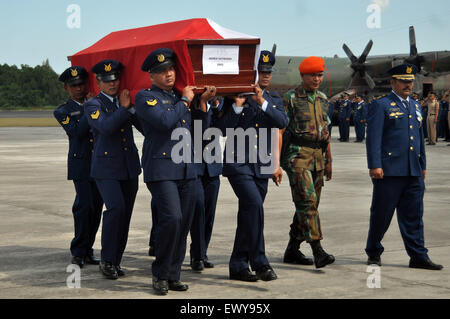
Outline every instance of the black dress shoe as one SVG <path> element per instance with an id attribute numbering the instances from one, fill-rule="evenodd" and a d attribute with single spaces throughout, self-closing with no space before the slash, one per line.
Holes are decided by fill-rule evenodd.
<path id="1" fill-rule="evenodd" d="M 84 263 L 84 258 L 76 256 L 73 256 L 71 262 L 72 264 L 76 264 L 77 265 L 81 268 L 83 268 L 85 261 Z"/>
<path id="2" fill-rule="evenodd" d="M 285 263 L 292 264 L 309 265 L 313 265 L 314 263 L 312 259 L 311 258 L 307 258 L 302 252 L 298 250 L 294 251 L 290 250 L 291 251 L 286 250 L 284 255 L 283 262 Z"/>
<path id="3" fill-rule="evenodd" d="M 169 290 L 178 291 L 187 291 L 189 287 L 188 286 L 187 284 L 183 284 L 182 282 L 178 280 L 174 281 L 169 280 L 168 283 L 168 288 Z"/>
<path id="4" fill-rule="evenodd" d="M 412 268 L 418 268 L 430 270 L 440 270 L 444 267 L 441 265 L 433 263 L 429 258 L 427 259 L 417 259 L 419 260 L 414 259 L 410 259 L 409 267 Z"/>
<path id="5" fill-rule="evenodd" d="M 383 265 L 381 263 L 381 257 L 379 256 L 371 257 L 369 256 L 367 261 L 367 265 L 372 265 L 374 264 L 379 266 Z"/>
<path id="6" fill-rule="evenodd" d="M 124 268 L 123 270 L 119 264 L 117 267 L 116 265 L 116 270 L 119 277 L 124 276 L 125 276 L 125 273 Z"/>
<path id="7" fill-rule="evenodd" d="M 204 268 L 214 268 L 214 264 L 206 260 L 203 260 Z"/>
<path id="8" fill-rule="evenodd" d="M 99 265 L 100 261 L 100 259 L 96 258 L 93 254 L 91 255 L 86 255 L 85 260 L 86 263 L 89 264 L 95 265 Z"/>
<path id="9" fill-rule="evenodd" d="M 149 249 L 148 255 L 151 256 L 153 256 L 154 258 L 155 254 L 155 250 L 153 246 L 150 246 Z"/>
<path id="10" fill-rule="evenodd" d="M 247 268 L 248 269 L 244 269 L 237 273 L 233 274 L 230 273 L 230 279 L 233 280 L 237 280 L 251 282 L 256 282 L 258 279 L 258 277 L 250 272 L 251 271 Z"/>
<path id="11" fill-rule="evenodd" d="M 191 264 L 191 266 L 192 270 L 197 271 L 202 271 L 204 268 L 204 264 L 203 260 L 193 260 Z"/>
<path id="12" fill-rule="evenodd" d="M 259 269 L 256 270 L 256 276 L 260 279 L 264 281 L 271 281 L 277 279 L 277 276 L 271 267 L 267 265 L 268 266 L 264 266 Z"/>
<path id="13" fill-rule="evenodd" d="M 169 286 L 168 285 L 168 281 L 166 280 L 160 280 L 156 278 L 153 278 L 153 284 L 152 282 L 153 288 L 158 294 L 163 295 L 167 295 L 168 293 Z"/>
<path id="14" fill-rule="evenodd" d="M 100 270 L 105 277 L 109 279 L 113 279 L 114 280 L 118 278 L 118 274 L 116 268 L 112 263 L 108 262 L 100 262 L 99 267 Z"/>

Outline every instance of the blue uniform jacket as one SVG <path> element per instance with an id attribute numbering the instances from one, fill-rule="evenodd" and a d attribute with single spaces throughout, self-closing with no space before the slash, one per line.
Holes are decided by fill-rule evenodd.
<path id="1" fill-rule="evenodd" d="M 388 96 L 372 102 L 369 108 L 367 134 L 367 140 L 366 144 L 368 164 L 369 169 L 378 168 L 382 168 L 385 176 L 422 176 L 422 171 L 426 169 L 426 160 L 423 131 L 421 126 L 423 122 L 420 104 L 410 98 L 408 109 L 395 94 L 391 92 Z"/>
<path id="2" fill-rule="evenodd" d="M 68 165 L 68 180 L 90 180 L 90 172 L 91 158 L 93 150 L 93 136 L 87 120 L 83 115 L 84 111 L 83 106 L 71 99 L 54 110 L 54 116 L 65 131 L 69 139 Z"/>
<path id="3" fill-rule="evenodd" d="M 91 99 L 84 104 L 85 112 L 85 116 L 93 130 L 94 140 L 94 149 L 91 167 L 91 176 L 95 179 L 103 179 L 126 180 L 137 177 L 141 172 L 138 151 L 134 141 L 132 126 L 133 125 L 140 131 L 142 130 L 140 124 L 135 116 L 124 107 L 118 107 L 107 98 L 104 94 L 100 93 L 95 97 Z"/>
<path id="4" fill-rule="evenodd" d="M 217 126 L 221 129 L 224 135 L 226 135 L 226 128 L 232 128 L 234 129 L 241 128 L 245 131 L 250 128 L 256 129 L 256 136 L 253 144 L 251 136 L 245 138 L 245 142 L 244 149 L 239 149 L 239 144 L 236 137 L 234 137 L 234 146 L 231 158 L 227 160 L 226 155 L 231 151 L 226 149 L 230 143 L 230 136 L 227 137 L 227 141 L 225 149 L 223 172 L 223 176 L 242 175 L 248 175 L 255 176 L 259 178 L 270 178 L 273 174 L 262 174 L 260 169 L 264 166 L 270 166 L 271 162 L 264 164 L 260 157 L 260 151 L 266 156 L 272 156 L 271 141 L 271 128 L 284 129 L 288 123 L 288 119 L 284 110 L 283 101 L 276 91 L 270 92 L 264 90 L 263 97 L 268 103 L 266 111 L 263 111 L 261 107 L 251 99 L 247 97 L 242 113 L 236 114 L 230 102 L 226 103 L 224 113 L 221 119 L 217 121 Z M 267 149 L 265 150 L 259 150 L 260 141 L 262 132 L 259 129 L 266 129 L 266 141 Z M 257 152 L 257 160 L 254 164 L 250 160 L 250 152 Z M 243 163 L 238 163 L 238 155 L 246 155 Z M 240 154 L 240 152 L 245 152 L 245 154 Z"/>
<path id="5" fill-rule="evenodd" d="M 331 103 L 330 101 L 329 106 L 328 116 L 330 120 L 331 121 L 333 117 L 334 108 L 335 107 L 334 104 L 335 103 Z"/>
<path id="6" fill-rule="evenodd" d="M 223 106 L 223 98 L 221 102 L 217 107 L 210 107 L 206 114 L 200 110 L 192 110 L 192 116 L 193 120 L 202 120 L 202 134 L 209 128 L 215 126 L 215 122 L 217 118 L 218 113 L 222 110 Z M 196 163 L 197 176 L 206 176 L 213 177 L 221 175 L 223 166 L 222 159 L 220 162 L 206 163 L 202 155 L 202 163 Z M 215 136 L 208 138 L 203 139 L 203 135 L 202 135 L 202 150 L 207 151 L 210 143 L 214 142 Z M 214 156 L 217 149 L 211 149 L 211 155 Z M 195 138 L 196 142 L 199 138 Z"/>
<path id="7" fill-rule="evenodd" d="M 144 170 L 144 182 L 150 182 L 172 180 L 179 180 L 196 178 L 196 171 L 194 163 L 192 141 L 186 145 L 189 149 L 190 154 L 184 154 L 190 157 L 190 162 L 175 163 L 172 158 L 171 153 L 174 146 L 179 143 L 180 139 L 176 140 L 171 139 L 172 131 L 178 128 L 183 128 L 187 130 L 186 133 L 191 134 L 191 111 L 180 98 L 177 94 L 167 92 L 153 85 L 151 89 L 141 90 L 135 97 L 136 112 L 142 124 L 144 134 L 145 138 L 143 147 L 142 166 Z"/>
<path id="8" fill-rule="evenodd" d="M 347 119 L 345 118 L 350 118 L 352 109 L 352 104 L 350 101 L 346 100 L 345 101 L 341 101 L 339 108 L 339 110 L 338 117 L 340 121 Z"/>
<path id="9" fill-rule="evenodd" d="M 354 119 L 357 120 L 366 120 L 367 118 L 368 107 L 366 103 L 362 102 L 360 103 L 354 103 Z"/>

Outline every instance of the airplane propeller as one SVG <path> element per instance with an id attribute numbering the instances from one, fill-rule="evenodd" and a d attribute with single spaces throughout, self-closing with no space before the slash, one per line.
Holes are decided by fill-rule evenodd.
<path id="1" fill-rule="evenodd" d="M 371 39 L 366 46 L 363 52 L 359 58 L 357 58 L 346 44 L 343 45 L 343 49 L 346 54 L 351 62 L 351 68 L 354 70 L 349 83 L 346 89 L 349 89 L 351 85 L 356 74 L 360 74 L 358 75 L 365 80 L 370 89 L 373 89 L 376 85 L 374 81 L 371 77 L 366 71 L 365 62 L 370 51 L 373 45 L 373 41 Z"/>
<path id="2" fill-rule="evenodd" d="M 275 56 L 276 54 L 277 45 L 274 43 L 272 49 L 271 53 Z"/>
<path id="3" fill-rule="evenodd" d="M 413 64 L 417 67 L 419 71 L 422 71 L 422 63 L 425 62 L 425 57 L 418 54 L 418 51 L 416 46 L 416 42 L 415 31 L 413 26 L 410 26 L 409 30 L 410 50 L 410 55 L 409 57 L 405 59 L 405 62 L 412 64 Z"/>

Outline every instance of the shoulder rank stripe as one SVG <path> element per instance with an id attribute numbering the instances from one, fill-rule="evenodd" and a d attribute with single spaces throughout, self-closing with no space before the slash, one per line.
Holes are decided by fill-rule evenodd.
<path id="1" fill-rule="evenodd" d="M 150 101 L 148 100 L 146 101 L 147 105 L 152 106 L 154 106 L 158 103 L 156 99 Z"/>
<path id="2" fill-rule="evenodd" d="M 70 122 L 70 118 L 68 115 L 67 118 L 65 120 L 61 121 L 61 124 L 66 125 Z"/>
<path id="3" fill-rule="evenodd" d="M 100 112 L 98 109 L 95 113 L 93 113 L 90 115 L 92 119 L 97 120 L 99 118 Z"/>

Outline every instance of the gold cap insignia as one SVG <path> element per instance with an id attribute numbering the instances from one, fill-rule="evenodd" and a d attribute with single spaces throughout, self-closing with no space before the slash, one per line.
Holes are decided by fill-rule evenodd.
<path id="1" fill-rule="evenodd" d="M 70 121 L 70 117 L 68 115 L 67 118 L 61 122 L 63 125 L 67 125 Z"/>
<path id="2" fill-rule="evenodd" d="M 71 75 L 74 77 L 78 76 L 78 72 L 77 69 L 71 69 Z"/>
<path id="3" fill-rule="evenodd" d="M 163 54 L 159 54 L 157 57 L 158 62 L 162 63 L 163 62 L 165 61 L 165 56 Z"/>
<path id="4" fill-rule="evenodd" d="M 147 99 L 146 103 L 150 106 L 155 106 L 157 104 L 157 100 L 155 99 L 151 101 L 148 101 Z"/>
<path id="5" fill-rule="evenodd" d="M 263 54 L 262 56 L 263 60 L 264 63 L 268 63 L 270 59 L 269 60 L 269 55 L 268 54 L 266 55 Z"/>
<path id="6" fill-rule="evenodd" d="M 100 112 L 98 109 L 95 113 L 93 113 L 90 115 L 93 120 L 97 120 L 99 118 Z"/>
<path id="7" fill-rule="evenodd" d="M 413 69 L 411 68 L 413 67 L 407 67 L 406 69 L 406 73 L 409 74 L 411 74 Z"/>
<path id="8" fill-rule="evenodd" d="M 111 65 L 111 63 L 107 65 L 105 63 L 104 67 L 105 66 L 104 70 L 107 72 L 110 72 L 112 68 Z"/>

